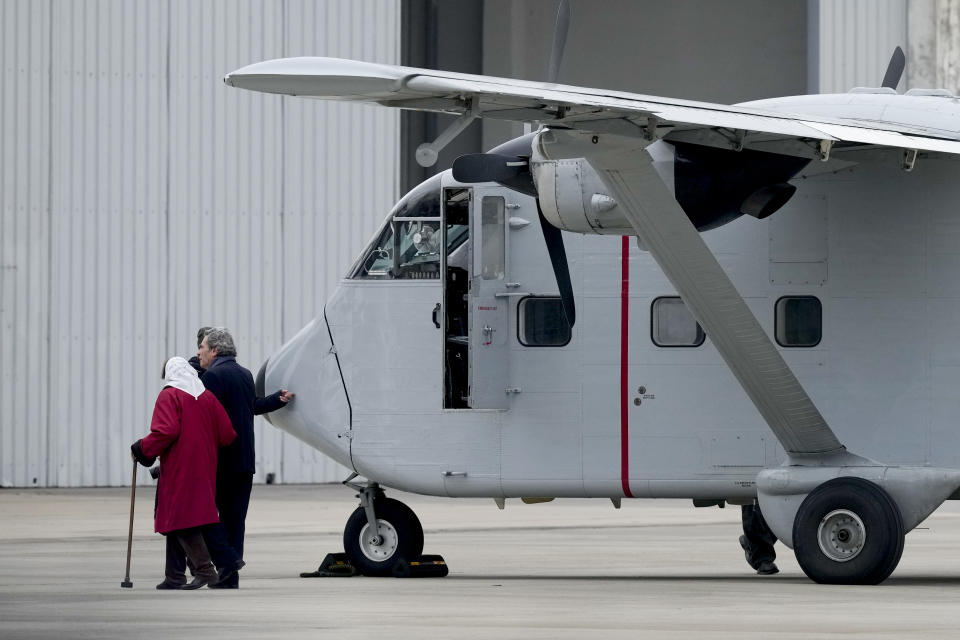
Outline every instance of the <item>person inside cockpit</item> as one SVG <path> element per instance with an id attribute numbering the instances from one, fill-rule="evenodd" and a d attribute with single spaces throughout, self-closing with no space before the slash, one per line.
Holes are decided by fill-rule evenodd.
<path id="1" fill-rule="evenodd" d="M 423 223 L 421 227 L 413 232 L 412 237 L 412 241 L 417 251 L 417 255 L 438 255 L 440 243 L 440 236 L 434 227 L 429 224 Z"/>

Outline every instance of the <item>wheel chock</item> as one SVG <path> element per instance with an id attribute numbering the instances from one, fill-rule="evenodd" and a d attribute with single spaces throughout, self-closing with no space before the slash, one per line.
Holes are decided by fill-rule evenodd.
<path id="1" fill-rule="evenodd" d="M 448 575 L 448 568 L 444 559 L 439 555 L 423 555 L 415 560 L 408 562 L 405 558 L 400 560 L 393 570 L 394 577 L 401 578 L 413 578 L 444 577 Z"/>
<path id="2" fill-rule="evenodd" d="M 356 568 L 351 564 L 345 553 L 328 553 L 316 571 L 299 573 L 301 578 L 324 577 L 352 577 L 358 574 Z"/>

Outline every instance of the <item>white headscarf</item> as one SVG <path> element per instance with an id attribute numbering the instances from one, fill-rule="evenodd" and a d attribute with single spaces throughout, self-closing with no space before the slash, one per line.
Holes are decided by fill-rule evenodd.
<path id="1" fill-rule="evenodd" d="M 192 395 L 195 399 L 204 392 L 205 388 L 203 384 L 200 380 L 196 371 L 184 358 L 176 356 L 169 359 L 165 366 L 165 371 L 164 386 L 170 386 L 181 390 Z"/>

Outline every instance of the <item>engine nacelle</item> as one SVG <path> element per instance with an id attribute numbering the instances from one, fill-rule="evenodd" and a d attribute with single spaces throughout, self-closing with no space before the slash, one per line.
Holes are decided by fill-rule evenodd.
<path id="1" fill-rule="evenodd" d="M 633 229 L 618 207 L 616 201 L 608 195 L 605 186 L 597 174 L 585 159 L 578 158 L 539 162 L 532 165 L 532 169 L 544 217 L 553 225 L 564 230 L 581 233 L 625 235 L 634 234 Z"/>
<path id="2" fill-rule="evenodd" d="M 773 214 L 791 198 L 796 188 L 788 183 L 810 160 L 751 150 L 738 151 L 685 143 L 672 144 L 661 140 L 636 151 L 650 153 L 656 170 L 696 228 L 703 231 L 721 226 L 745 214 L 761 219 Z M 549 158 L 549 137 L 535 143 L 531 169 L 544 216 L 553 225 L 566 231 L 595 234 L 631 235 L 635 233 L 614 199 L 610 197 L 602 180 L 585 158 Z"/>

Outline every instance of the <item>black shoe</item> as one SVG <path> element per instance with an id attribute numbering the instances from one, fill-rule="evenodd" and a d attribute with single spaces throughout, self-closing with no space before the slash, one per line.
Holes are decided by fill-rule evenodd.
<path id="1" fill-rule="evenodd" d="M 761 563 L 757 569 L 757 574 L 762 575 L 772 575 L 778 573 L 779 570 L 773 561 L 766 561 Z"/>
<path id="2" fill-rule="evenodd" d="M 180 590 L 184 586 L 185 582 L 172 582 L 165 578 L 164 581 L 156 585 L 156 590 Z"/>
<path id="3" fill-rule="evenodd" d="M 211 588 L 235 588 L 236 584 L 229 584 L 240 569 L 242 569 L 245 565 L 245 561 L 241 560 L 236 561 L 234 564 L 223 568 L 218 572 L 218 579 L 215 585 L 211 585 Z"/>
<path id="4" fill-rule="evenodd" d="M 194 577 L 192 581 L 179 588 L 182 590 L 192 590 L 199 589 L 205 586 L 213 587 L 213 585 L 218 581 L 217 576 L 215 573 L 203 576 L 199 575 Z"/>

